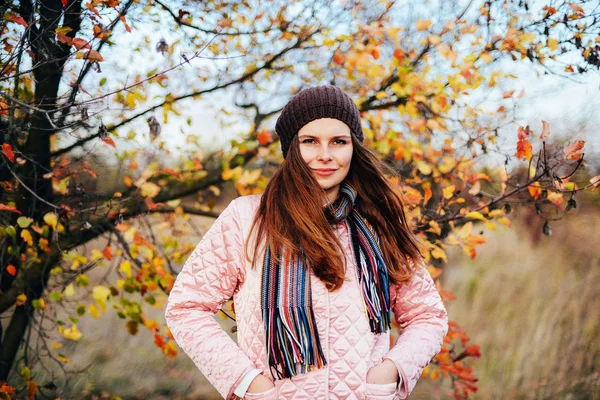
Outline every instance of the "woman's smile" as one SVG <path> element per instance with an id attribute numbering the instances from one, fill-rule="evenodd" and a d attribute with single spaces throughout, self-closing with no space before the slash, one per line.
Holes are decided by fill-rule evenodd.
<path id="1" fill-rule="evenodd" d="M 314 170 L 316 174 L 320 176 L 329 176 L 333 174 L 338 170 L 336 169 L 319 169 L 313 168 L 313 172 Z"/>

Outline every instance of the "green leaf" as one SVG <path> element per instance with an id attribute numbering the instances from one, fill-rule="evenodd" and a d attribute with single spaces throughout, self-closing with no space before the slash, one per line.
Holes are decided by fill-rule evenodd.
<path id="1" fill-rule="evenodd" d="M 17 219 L 17 224 L 22 228 L 27 228 L 33 221 L 34 220 L 28 217 L 22 216 Z"/>
<path id="2" fill-rule="evenodd" d="M 21 371 L 21 376 L 22 376 L 24 380 L 30 380 L 31 378 L 31 372 L 29 367 L 25 366 L 24 366 Z"/>
<path id="3" fill-rule="evenodd" d="M 83 287 L 87 287 L 89 285 L 89 281 L 88 277 L 84 274 L 80 274 L 76 279 L 76 283 L 81 286 Z"/>
<path id="4" fill-rule="evenodd" d="M 104 86 L 107 81 L 107 79 L 108 78 L 104 77 L 100 80 L 99 85 L 100 86 L 102 86 L 100 87 Z"/>
<path id="5" fill-rule="evenodd" d="M 78 305 L 76 311 L 79 316 L 83 316 L 85 314 L 86 310 L 85 306 L 83 305 Z"/>
<path id="6" fill-rule="evenodd" d="M 62 298 L 62 294 L 54 291 L 53 291 L 49 293 L 49 298 L 53 301 L 60 301 Z"/>

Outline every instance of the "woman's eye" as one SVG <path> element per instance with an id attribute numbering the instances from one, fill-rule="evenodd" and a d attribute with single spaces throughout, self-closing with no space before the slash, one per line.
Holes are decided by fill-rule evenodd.
<path id="1" fill-rule="evenodd" d="M 304 139 L 302 142 L 303 143 L 312 142 L 315 140 L 311 139 Z"/>
<path id="2" fill-rule="evenodd" d="M 343 140 L 339 139 L 341 140 L 336 140 L 337 143 L 338 141 L 338 143 L 343 145 L 347 143 L 345 140 Z"/>

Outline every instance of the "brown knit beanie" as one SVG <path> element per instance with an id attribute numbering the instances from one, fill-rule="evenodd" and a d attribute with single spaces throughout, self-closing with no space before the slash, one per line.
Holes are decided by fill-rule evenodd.
<path id="1" fill-rule="evenodd" d="M 357 107 L 351 98 L 338 87 L 329 85 L 313 87 L 303 90 L 298 93 L 286 104 L 276 122 L 275 130 L 280 139 L 281 148 L 285 159 L 290 145 L 293 138 L 303 126 L 314 120 L 322 118 L 330 118 L 337 119 L 345 123 L 350 129 L 353 135 L 362 143 L 364 139 L 359 112 Z"/>

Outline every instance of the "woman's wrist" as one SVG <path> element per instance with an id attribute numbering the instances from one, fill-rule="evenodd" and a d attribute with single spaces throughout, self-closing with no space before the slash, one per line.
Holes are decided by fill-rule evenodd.
<path id="1" fill-rule="evenodd" d="M 271 380 L 265 376 L 259 373 L 250 384 L 247 391 L 253 393 L 260 392 L 264 392 L 270 389 L 275 386 Z"/>

